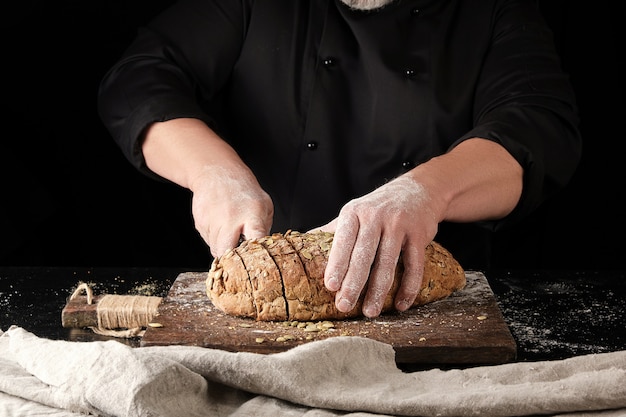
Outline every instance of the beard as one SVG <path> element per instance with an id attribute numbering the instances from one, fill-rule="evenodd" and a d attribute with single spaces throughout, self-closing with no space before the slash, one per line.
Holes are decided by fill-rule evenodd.
<path id="1" fill-rule="evenodd" d="M 340 0 L 346 5 L 353 9 L 360 10 L 371 10 L 375 9 L 380 8 L 394 1 L 395 0 Z"/>

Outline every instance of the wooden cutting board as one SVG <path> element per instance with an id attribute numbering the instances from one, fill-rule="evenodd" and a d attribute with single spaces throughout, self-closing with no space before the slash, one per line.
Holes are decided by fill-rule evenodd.
<path id="1" fill-rule="evenodd" d="M 503 317 L 486 277 L 480 272 L 466 271 L 467 283 L 465 288 L 449 297 L 402 313 L 388 313 L 374 319 L 361 318 L 343 321 L 315 322 L 307 328 L 306 323 L 258 322 L 252 319 L 230 317 L 214 307 L 206 294 L 206 273 L 190 272 L 180 274 L 159 306 L 157 317 L 152 320 L 163 327 L 148 327 L 139 346 L 177 345 L 196 346 L 221 349 L 234 352 L 241 351 L 265 354 L 281 352 L 306 342 L 340 336 L 358 336 L 370 338 L 392 345 L 396 353 L 396 362 L 400 364 L 496 364 L 510 362 L 516 358 L 516 344 Z"/>

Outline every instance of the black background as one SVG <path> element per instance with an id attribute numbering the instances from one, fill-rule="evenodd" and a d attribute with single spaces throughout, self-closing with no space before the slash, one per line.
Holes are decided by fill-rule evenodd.
<path id="1" fill-rule="evenodd" d="M 134 36 L 136 28 L 173 0 L 63 1 L 25 0 L 5 6 L 0 22 L 2 34 L 3 136 L 0 142 L 0 266 L 170 266 L 209 267 L 209 252 L 193 228 L 190 211 L 190 194 L 176 186 L 147 179 L 130 167 L 104 128 L 95 112 L 98 82 Z M 565 70 L 570 74 L 580 109 L 584 145 L 582 162 L 568 187 L 517 228 L 498 235 L 494 266 L 507 269 L 623 269 L 625 228 L 624 125 L 626 118 L 624 69 L 626 6 L 624 1 L 540 0 L 539 4 L 553 30 Z"/>

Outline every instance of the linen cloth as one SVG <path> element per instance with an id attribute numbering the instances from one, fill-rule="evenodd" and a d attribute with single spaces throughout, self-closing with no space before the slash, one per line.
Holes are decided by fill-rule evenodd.
<path id="1" fill-rule="evenodd" d="M 527 362 L 449 370 L 436 369 L 407 373 L 397 368 L 392 346 L 362 337 L 337 337 L 311 342 L 278 354 L 235 353 L 199 347 L 179 346 L 162 346 L 133 348 L 116 341 L 96 342 L 72 342 L 40 338 L 22 328 L 14 326 L 0 335 L 0 417 L 37 416 L 74 417 L 86 414 L 101 416 L 140 417 L 262 416 L 267 415 L 318 417 L 392 415 L 415 416 L 499 416 L 552 415 L 616 417 L 626 415 L 626 351 L 586 355 L 557 361 Z"/>

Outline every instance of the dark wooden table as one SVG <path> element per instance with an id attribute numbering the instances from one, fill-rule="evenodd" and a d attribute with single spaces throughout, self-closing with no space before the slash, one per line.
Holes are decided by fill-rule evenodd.
<path id="1" fill-rule="evenodd" d="M 592 353 L 600 353 L 626 349 L 626 271 L 484 271 L 485 275 L 496 296 L 499 306 L 517 344 L 517 361 L 552 360 Z M 165 296 L 178 275 L 183 272 L 193 272 L 186 268 L 138 268 L 0 267 L 0 329 L 5 330 L 12 325 L 17 325 L 41 337 L 79 341 L 104 340 L 108 337 L 95 335 L 89 330 L 63 328 L 61 324 L 61 312 L 78 281 L 90 282 L 95 294 L 125 294 L 134 293 Z M 139 346 L 139 339 L 115 339 L 133 346 Z"/>

